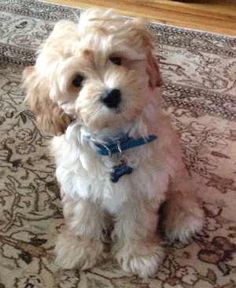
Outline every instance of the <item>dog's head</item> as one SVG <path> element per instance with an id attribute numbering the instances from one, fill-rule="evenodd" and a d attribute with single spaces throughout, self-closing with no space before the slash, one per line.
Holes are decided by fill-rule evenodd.
<path id="1" fill-rule="evenodd" d="M 158 65 L 154 56 L 151 36 L 145 29 L 141 19 L 127 19 L 120 16 L 111 11 L 95 10 L 89 10 L 82 14 L 78 24 L 67 21 L 61 21 L 56 24 L 53 31 L 40 50 L 35 66 L 26 68 L 24 75 L 24 82 L 27 92 L 27 99 L 36 115 L 39 126 L 43 129 L 55 135 L 63 133 L 72 119 L 77 119 L 83 125 L 94 131 L 98 131 L 105 128 L 118 128 L 140 116 L 148 100 L 149 91 L 160 85 L 160 75 Z"/>

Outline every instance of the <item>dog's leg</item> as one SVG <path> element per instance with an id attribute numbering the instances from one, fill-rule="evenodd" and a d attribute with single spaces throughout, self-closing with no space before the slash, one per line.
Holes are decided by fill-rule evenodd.
<path id="1" fill-rule="evenodd" d="M 90 268 L 102 257 L 103 253 L 102 232 L 104 225 L 104 216 L 102 210 L 97 205 L 86 200 L 73 201 L 68 199 L 63 201 L 64 207 L 64 214 L 66 222 L 66 229 L 59 236 L 55 247 L 56 257 L 56 263 L 61 267 L 65 269 L 70 269 L 77 267 L 84 270 Z"/>
<path id="2" fill-rule="evenodd" d="M 199 205 L 198 201 L 192 191 L 193 187 L 187 175 L 186 177 L 178 177 L 176 181 L 171 184 L 169 194 L 168 200 L 165 205 L 164 210 L 163 221 L 164 221 L 162 225 L 164 229 L 166 237 L 172 242 L 178 240 L 183 243 L 187 243 L 194 235 L 202 229 L 203 223 L 203 212 Z"/>
<path id="3" fill-rule="evenodd" d="M 157 270 L 163 259 L 164 253 L 162 247 L 159 246 L 159 242 L 157 234 L 157 224 L 158 216 L 157 211 L 158 209 L 153 207 L 152 203 L 136 202 L 134 198 L 131 203 L 126 203 L 122 205 L 122 207 L 117 216 L 114 231 L 112 237 L 115 242 L 113 252 L 118 262 L 126 272 L 130 272 L 145 278 L 145 277 L 152 276 Z"/>

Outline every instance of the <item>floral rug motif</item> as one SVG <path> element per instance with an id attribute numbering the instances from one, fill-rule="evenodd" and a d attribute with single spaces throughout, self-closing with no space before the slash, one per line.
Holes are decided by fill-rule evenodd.
<path id="1" fill-rule="evenodd" d="M 153 33 L 156 40 L 156 50 L 160 60 L 164 84 L 164 97 L 166 101 L 166 109 L 170 114 L 174 124 L 180 135 L 187 166 L 198 188 L 206 218 L 203 231 L 188 245 L 175 244 L 167 247 L 167 255 L 163 264 L 153 279 L 144 280 L 124 273 L 114 261 L 108 260 L 101 265 L 85 272 L 73 271 L 58 271 L 53 262 L 53 248 L 55 239 L 63 224 L 58 188 L 54 175 L 54 165 L 48 154 L 47 145 L 48 137 L 43 136 L 35 125 L 33 116 L 24 102 L 24 94 L 21 89 L 21 74 L 24 67 L 34 62 L 36 50 L 52 29 L 55 22 L 61 19 L 69 19 L 76 21 L 80 11 L 63 6 L 58 6 L 30 0 L 0 0 L 0 288 L 100 288 L 192 288 L 236 288 L 236 282 L 236 118 L 236 38 L 189 30 L 152 23 L 148 27 Z"/>

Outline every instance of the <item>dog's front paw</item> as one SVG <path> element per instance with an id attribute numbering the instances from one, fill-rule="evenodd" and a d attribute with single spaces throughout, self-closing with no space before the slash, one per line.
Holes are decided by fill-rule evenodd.
<path id="1" fill-rule="evenodd" d="M 153 243 L 152 244 L 148 243 L 143 243 L 138 245 L 133 243 L 123 246 L 116 254 L 116 258 L 118 262 L 121 266 L 124 271 L 137 275 L 143 278 L 151 277 L 155 274 L 162 262 L 164 257 L 164 253 L 163 248 L 158 245 Z"/>
<path id="2" fill-rule="evenodd" d="M 103 244 L 101 241 L 93 239 L 80 238 L 73 235 L 68 232 L 63 232 L 65 233 L 60 234 L 57 241 L 55 249 L 56 257 L 56 264 L 62 268 L 65 269 L 79 268 L 83 270 L 89 269 L 95 265 L 97 261 L 103 257 Z"/>
<path id="3" fill-rule="evenodd" d="M 167 215 L 167 218 L 164 224 L 165 234 L 166 238 L 171 242 L 173 242 L 176 240 L 181 242 L 182 243 L 187 244 L 196 233 L 200 232 L 203 226 L 204 219 L 203 215 L 203 211 L 200 208 L 200 207 L 195 204 L 193 207 L 188 210 L 180 210 L 174 215 Z M 170 213 L 175 213 L 172 211 L 167 211 Z"/>

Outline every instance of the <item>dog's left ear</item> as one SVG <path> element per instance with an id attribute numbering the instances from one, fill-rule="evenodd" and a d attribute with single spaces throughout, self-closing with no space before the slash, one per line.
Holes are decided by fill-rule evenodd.
<path id="1" fill-rule="evenodd" d="M 146 28 L 146 22 L 143 18 L 138 18 L 133 20 L 134 26 L 137 30 L 138 33 L 141 37 L 143 46 L 146 51 L 147 69 L 147 73 L 149 77 L 149 84 L 150 88 L 154 89 L 158 87 L 162 86 L 162 81 L 159 66 L 158 61 L 154 54 L 154 41 L 153 36 Z"/>
<path id="2" fill-rule="evenodd" d="M 147 73 L 149 77 L 149 86 L 153 89 L 155 89 L 157 87 L 161 87 L 162 85 L 162 81 L 159 66 L 158 62 L 151 49 L 148 49 L 147 54 L 146 52 L 147 62 Z"/>

